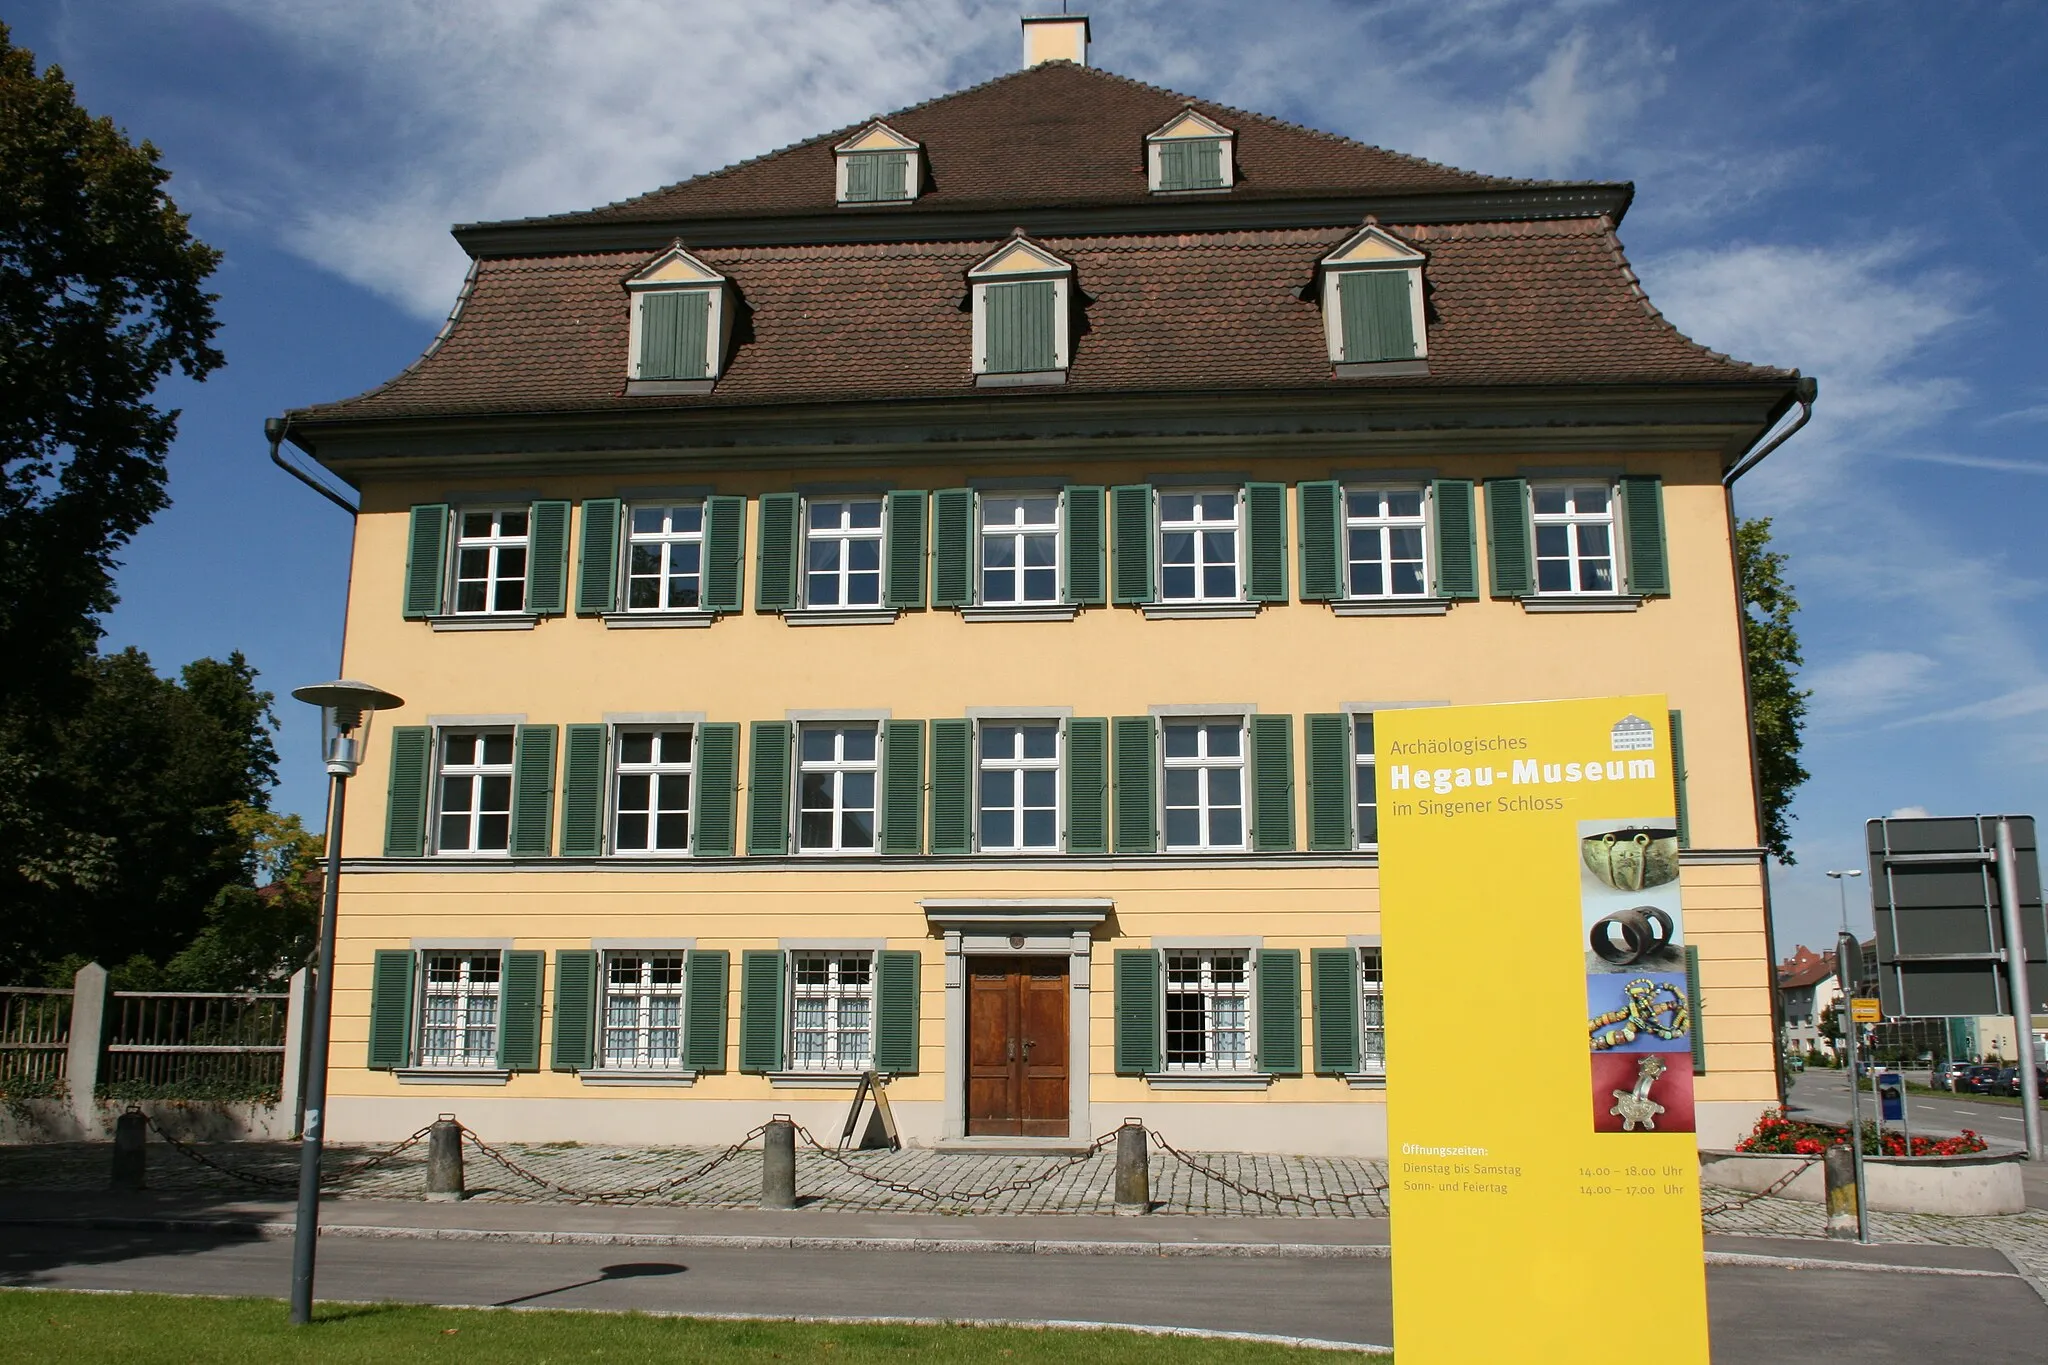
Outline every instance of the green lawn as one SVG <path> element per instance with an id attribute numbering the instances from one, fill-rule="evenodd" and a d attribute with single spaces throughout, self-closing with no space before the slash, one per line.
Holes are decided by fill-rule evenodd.
<path id="1" fill-rule="evenodd" d="M 34 1362 L 242 1362 L 271 1365 L 281 1362 L 514 1361 L 527 1365 L 574 1361 L 839 1362 L 1007 1362 L 1014 1365 L 1172 1362 L 1176 1365 L 1329 1360 L 1328 1351 L 1117 1332 L 711 1321 L 624 1314 L 443 1309 L 395 1305 L 323 1305 L 310 1328 L 292 1328 L 281 1301 L 0 1290 L 0 1359 L 18 1365 Z"/>

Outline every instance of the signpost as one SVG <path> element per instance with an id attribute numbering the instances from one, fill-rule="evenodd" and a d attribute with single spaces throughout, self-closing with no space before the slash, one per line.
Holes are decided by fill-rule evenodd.
<path id="1" fill-rule="evenodd" d="M 1851 1022 L 1858 1025 L 1879 1023 L 1882 1019 L 1881 1004 L 1879 998 L 1860 997 L 1851 997 Z"/>
<path id="2" fill-rule="evenodd" d="M 1386 1001 L 1388 1052 L 1409 1058 L 1443 1052 L 1446 1011 L 1498 964 L 1514 964 L 1513 1086 L 1505 1091 L 1469 1066 L 1418 1067 L 1388 1092 L 1395 1332 L 1403 1365 L 1445 1365 L 1476 1360 L 1573 1360 L 1599 1356 L 1601 1328 L 1589 1320 L 1587 1304 L 1611 1298 L 1621 1275 L 1657 1365 L 1706 1365 L 1709 1355 L 1693 1091 L 1695 986 L 1679 895 L 1679 838 L 1665 700 L 1662 696 L 1382 712 L 1376 730 L 1384 952 L 1402 964 L 1404 988 Z M 1465 1055 L 1481 1056 L 1486 1042 L 1474 1034 Z"/>
<path id="3" fill-rule="evenodd" d="M 1859 1039 L 1863 1029 L 1860 1015 L 1869 998 L 1854 996 L 1861 962 L 1861 949 L 1858 940 L 1846 929 L 1838 935 L 1836 958 L 1838 987 L 1850 1003 L 1849 1018 L 1838 1016 L 1845 1042 L 1851 1107 L 1848 1144 L 1851 1148 L 1856 1198 L 1857 1237 L 1859 1243 L 1868 1243 L 1868 1221 L 1860 1115 Z"/>

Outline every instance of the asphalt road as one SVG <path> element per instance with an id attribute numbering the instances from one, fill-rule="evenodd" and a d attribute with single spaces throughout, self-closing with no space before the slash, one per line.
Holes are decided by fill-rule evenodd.
<path id="1" fill-rule="evenodd" d="M 346 1239 L 323 1244 L 318 1289 L 326 1298 L 759 1315 L 795 1314 L 1089 1321 L 1191 1327 L 1383 1344 L 1391 1341 L 1389 1264 L 1382 1260 L 950 1255 L 941 1266 L 931 1253 L 684 1250 Z M 1967 1358 L 1974 1365 L 2038 1365 L 2048 1332 L 2048 1305 L 2017 1277 L 1906 1274 L 1852 1270 L 1715 1266 L 1708 1269 L 1716 1365 L 1841 1360 L 1868 1365 Z M 14 1228 L 0 1248 L 0 1284 L 189 1293 L 282 1293 L 289 1275 L 290 1243 L 166 1234 Z M 1617 1285 L 1602 1308 L 1588 1305 L 1588 1340 L 1641 1324 L 1631 1291 Z M 1630 1278 L 1657 1273 L 1635 1266 Z"/>

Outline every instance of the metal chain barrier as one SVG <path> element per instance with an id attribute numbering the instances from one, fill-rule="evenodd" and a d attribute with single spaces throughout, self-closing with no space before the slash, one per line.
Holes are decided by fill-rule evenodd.
<path id="1" fill-rule="evenodd" d="M 1264 1190 L 1242 1183 L 1203 1163 L 1174 1147 L 1155 1131 L 1148 1130 L 1149 1140 L 1181 1165 L 1241 1195 L 1272 1201 L 1304 1205 L 1347 1208 L 1356 1202 L 1383 1199 L 1389 1187 L 1383 1183 L 1363 1191 L 1342 1191 L 1319 1194 L 1297 1194 Z"/>
<path id="2" fill-rule="evenodd" d="M 297 1191 L 298 1177 L 285 1177 L 234 1167 L 207 1155 L 196 1146 L 173 1135 L 160 1124 L 155 1117 L 137 1109 L 128 1111 L 142 1113 L 150 1128 L 173 1150 L 195 1163 L 237 1180 L 264 1187 Z M 430 1131 L 430 1127 L 423 1127 L 391 1148 L 360 1161 L 333 1171 L 323 1170 L 321 1180 L 323 1187 L 357 1176 L 395 1157 L 423 1140 Z"/>
<path id="3" fill-rule="evenodd" d="M 767 1125 L 758 1126 L 717 1155 L 690 1171 L 647 1186 L 605 1191 L 579 1190 L 542 1176 L 522 1166 L 504 1153 L 486 1142 L 469 1127 L 458 1124 L 464 1140 L 480 1153 L 513 1175 L 577 1203 L 611 1204 L 650 1198 L 700 1179 L 734 1159 L 766 1131 Z"/>
<path id="4" fill-rule="evenodd" d="M 1819 1157 L 1811 1157 L 1762 1191 L 1725 1201 L 1704 1209 L 1701 1216 L 1703 1220 L 1720 1214 L 1739 1210 L 1759 1200 L 1775 1195 L 1791 1184 L 1796 1178 L 1824 1159 Z"/>
<path id="5" fill-rule="evenodd" d="M 1117 1129 L 1095 1138 L 1085 1150 L 1039 1172 L 976 1190 L 935 1190 L 873 1174 L 858 1168 L 855 1155 L 823 1146 L 803 1125 L 794 1125 L 796 1134 L 818 1155 L 836 1163 L 849 1174 L 870 1184 L 905 1196 L 939 1202 L 991 1199 L 1004 1194 L 1021 1192 L 1044 1183 L 1092 1159 L 1115 1141 Z"/>

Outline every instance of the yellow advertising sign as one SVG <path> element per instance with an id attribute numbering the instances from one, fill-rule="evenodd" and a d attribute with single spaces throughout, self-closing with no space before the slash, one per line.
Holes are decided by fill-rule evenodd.
<path id="1" fill-rule="evenodd" d="M 1499 1360 L 1574 1360 L 1600 1355 L 1597 1309 L 1619 1286 L 1659 1365 L 1706 1365 L 1709 1354 L 1692 1083 L 1691 1026 L 1667 704 L 1660 695 L 1557 702 L 1383 711 L 1376 718 L 1383 949 L 1401 984 L 1386 999 L 1394 1340 L 1402 1365 Z"/>
<path id="2" fill-rule="evenodd" d="M 1860 1024 L 1881 1022 L 1881 1001 L 1877 998 L 1851 997 L 1851 1018 L 1853 1023 Z"/>

